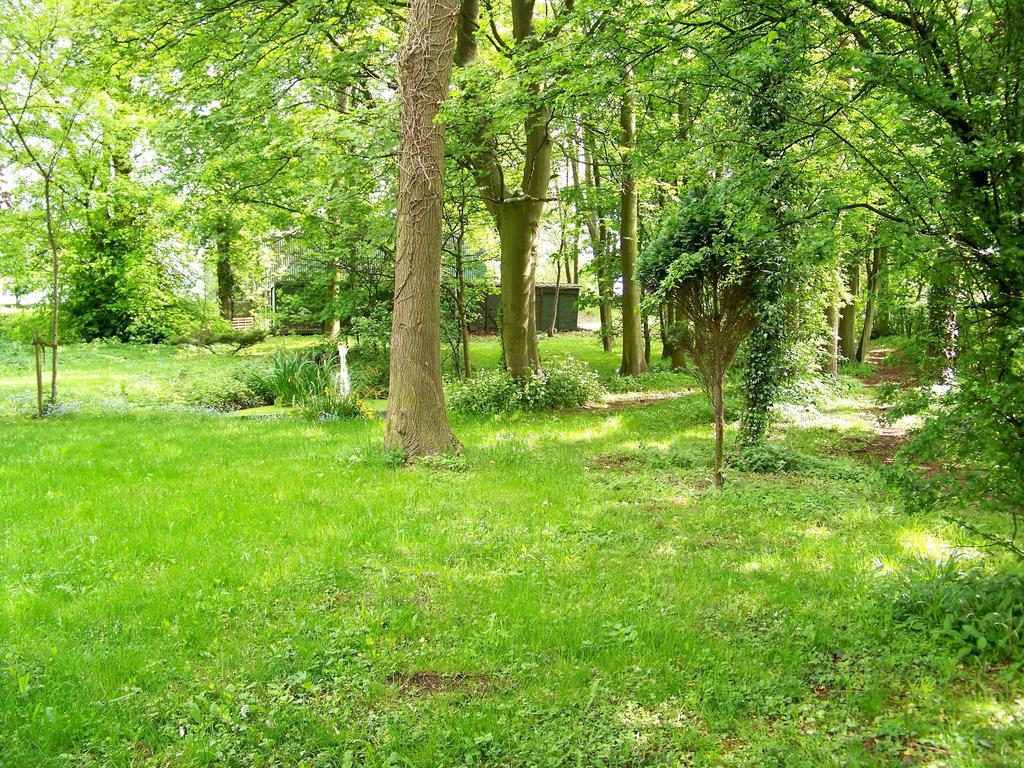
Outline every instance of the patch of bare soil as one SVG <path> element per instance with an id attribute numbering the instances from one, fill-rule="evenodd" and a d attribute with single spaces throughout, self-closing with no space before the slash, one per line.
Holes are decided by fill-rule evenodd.
<path id="1" fill-rule="evenodd" d="M 611 470 L 624 470 L 642 462 L 638 457 L 610 455 L 598 456 L 593 462 L 602 469 Z"/>
<path id="2" fill-rule="evenodd" d="M 893 352 L 891 348 L 880 347 L 870 351 L 866 362 L 875 366 L 875 370 L 863 380 L 867 386 L 876 386 L 883 383 L 906 383 L 913 379 L 912 373 L 905 367 L 899 364 L 890 362 L 890 358 Z"/>
<path id="3" fill-rule="evenodd" d="M 478 674 L 452 673 L 442 673 L 428 670 L 411 673 L 397 673 L 391 677 L 391 682 L 397 685 L 403 692 L 419 695 L 429 695 L 454 692 L 464 692 L 483 693 L 494 684 L 493 676 Z"/>
<path id="4" fill-rule="evenodd" d="M 686 391 L 681 392 L 635 392 L 607 394 L 602 403 L 584 405 L 579 409 L 584 411 L 605 410 L 615 410 L 648 405 L 674 399 L 690 393 Z"/>
<path id="5" fill-rule="evenodd" d="M 884 413 L 884 408 L 878 408 L 875 415 L 877 426 L 873 429 L 875 436 L 857 450 L 857 454 L 881 460 L 885 464 L 891 464 L 895 455 L 908 438 L 905 430 L 887 426 L 882 426 L 881 417 Z M 881 347 L 869 351 L 867 361 L 876 367 L 874 372 L 863 381 L 868 387 L 875 387 L 884 383 L 904 383 L 913 380 L 910 372 L 903 366 L 889 362 L 893 349 Z"/>
<path id="6" fill-rule="evenodd" d="M 890 428 L 877 428 L 875 437 L 856 449 L 856 453 L 865 456 L 878 459 L 887 464 L 892 462 L 896 453 L 908 440 L 907 435 L 901 430 Z"/>

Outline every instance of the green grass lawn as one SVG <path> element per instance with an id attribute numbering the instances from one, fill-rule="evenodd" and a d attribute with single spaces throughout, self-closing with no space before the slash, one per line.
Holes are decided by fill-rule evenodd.
<path id="1" fill-rule="evenodd" d="M 1015 668 L 956 658 L 957 649 L 893 622 L 890 608 L 896 581 L 918 561 L 945 557 L 960 535 L 936 517 L 902 513 L 875 459 L 861 449 L 870 435 L 870 400 L 852 378 L 823 407 L 798 410 L 777 431 L 780 443 L 817 459 L 809 471 L 779 475 L 729 474 L 725 490 L 710 489 L 711 411 L 687 375 L 657 373 L 647 388 L 677 388 L 682 396 L 636 407 L 453 421 L 466 455 L 402 468 L 380 448 L 383 421 L 313 423 L 298 419 L 242 419 L 161 409 L 109 407 L 117 402 L 158 403 L 180 382 L 236 363 L 230 357 L 162 348 L 91 346 L 66 350 L 66 395 L 92 405 L 62 418 L 37 423 L 12 406 L 0 420 L 0 766 L 538 766 L 839 765 L 1018 766 L 1024 763 L 1024 693 Z M 610 375 L 616 364 L 590 337 L 544 339 L 543 355 L 573 354 Z M 0 362 L 0 401 L 18 397 L 31 383 L 19 350 Z M 489 338 L 473 345 L 478 365 L 496 364 L 498 344 Z"/>

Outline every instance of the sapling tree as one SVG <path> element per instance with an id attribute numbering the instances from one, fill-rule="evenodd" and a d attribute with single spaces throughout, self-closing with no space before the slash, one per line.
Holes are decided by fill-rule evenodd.
<path id="1" fill-rule="evenodd" d="M 32 4 L 15 3 L 0 21 L 0 148 L 7 150 L 9 163 L 25 170 L 38 189 L 27 193 L 38 200 L 50 263 L 51 308 L 49 345 L 51 352 L 50 403 L 56 403 L 57 397 L 62 245 L 65 208 L 73 204 L 62 164 L 81 126 L 80 116 L 88 96 L 88 84 L 82 71 L 78 68 L 77 53 L 69 38 L 69 21 L 62 6 L 48 3 Z"/>
<path id="2" fill-rule="evenodd" d="M 723 196 L 727 194 L 726 185 L 718 185 L 708 190 L 702 190 L 682 203 L 677 212 L 666 221 L 659 234 L 646 249 L 639 265 L 638 274 L 652 292 L 675 304 L 689 321 L 689 332 L 674 341 L 684 349 L 699 373 L 703 390 L 713 405 L 715 422 L 714 485 L 723 486 L 724 446 L 724 377 L 754 322 L 754 279 L 739 241 L 731 234 L 722 205 Z"/>

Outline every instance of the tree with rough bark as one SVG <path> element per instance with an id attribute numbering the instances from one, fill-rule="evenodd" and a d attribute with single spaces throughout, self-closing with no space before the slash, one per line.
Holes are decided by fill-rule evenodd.
<path id="1" fill-rule="evenodd" d="M 401 100 L 394 305 L 390 357 L 390 386 L 386 422 L 385 445 L 401 450 L 407 458 L 456 451 L 460 447 L 449 425 L 444 403 L 440 347 L 440 294 L 443 211 L 444 127 L 437 119 L 450 84 L 454 53 L 454 32 L 459 9 L 457 0 L 412 0 L 407 32 L 399 60 Z"/>
<path id="2" fill-rule="evenodd" d="M 647 372 L 648 366 L 645 351 L 645 339 L 641 323 L 640 286 L 634 275 L 638 248 L 638 210 L 636 180 L 632 165 L 636 139 L 636 118 L 635 95 L 630 88 L 622 96 L 620 115 L 622 162 L 620 209 L 620 262 L 623 284 L 622 311 L 622 354 L 619 374 L 625 376 L 634 376 Z"/>
<path id="3" fill-rule="evenodd" d="M 857 332 L 857 302 L 860 291 L 860 262 L 855 257 L 847 266 L 847 274 L 846 287 L 848 298 L 840 309 L 839 328 L 839 345 L 842 356 L 849 361 L 856 361 L 858 343 Z"/>
<path id="4" fill-rule="evenodd" d="M 522 150 L 503 154 L 503 150 L 516 141 L 499 141 L 490 124 L 487 96 L 467 78 L 463 98 L 470 146 L 464 153 L 465 161 L 473 170 L 481 198 L 493 217 L 500 242 L 501 321 L 502 345 L 506 369 L 514 378 L 523 378 L 540 369 L 536 321 L 536 278 L 538 263 L 538 237 L 552 173 L 552 108 L 545 96 L 546 81 L 527 62 L 549 36 L 537 33 L 535 0 L 511 0 L 511 39 L 506 41 L 497 30 L 492 6 L 487 6 L 492 34 L 488 36 L 500 55 L 509 59 L 518 96 L 526 102 L 518 128 Z M 460 8 L 455 63 L 460 68 L 470 70 L 478 60 L 476 37 L 480 24 L 479 0 L 464 0 Z M 568 0 L 558 12 L 561 16 L 570 13 L 574 2 Z M 518 183 L 509 183 L 518 175 Z"/>

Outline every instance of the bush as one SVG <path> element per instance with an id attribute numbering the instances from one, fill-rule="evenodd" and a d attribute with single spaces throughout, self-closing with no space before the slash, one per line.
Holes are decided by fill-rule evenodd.
<path id="1" fill-rule="evenodd" d="M 271 404 L 274 400 L 267 396 L 266 389 L 253 384 L 253 369 L 246 368 L 234 371 L 229 374 L 210 377 L 191 382 L 182 396 L 186 404 L 197 407 L 208 408 L 219 411 L 231 411 Z"/>
<path id="2" fill-rule="evenodd" d="M 989 543 L 1003 547 L 1024 561 L 1024 549 L 1016 538 L 1018 511 L 1024 507 L 1024 421 L 1024 352 L 1024 347 L 1007 362 L 1009 373 L 1000 380 L 989 381 L 969 370 L 961 370 L 954 385 L 914 391 L 887 412 L 887 420 L 912 412 L 924 412 L 924 424 L 912 433 L 910 441 L 898 455 L 891 469 L 891 478 L 901 490 L 909 511 L 937 509 Z M 921 464 L 927 464 L 928 472 L 919 471 Z M 1006 520 L 1003 525 L 995 524 L 998 519 Z M 1017 341 L 1024 342 L 1024 332 Z"/>
<path id="3" fill-rule="evenodd" d="M 37 330 L 44 339 L 48 339 L 51 320 L 46 309 L 38 308 L 33 310 L 21 309 L 5 312 L 0 312 L 0 339 L 21 343 L 31 343 Z"/>
<path id="4" fill-rule="evenodd" d="M 303 399 L 299 404 L 299 409 L 304 417 L 317 421 L 331 421 L 368 418 L 372 415 L 360 399 L 353 395 L 342 396 L 329 389 L 325 391 L 313 394 Z"/>
<path id="5" fill-rule="evenodd" d="M 296 406 L 305 417 L 321 421 L 369 417 L 370 414 L 356 394 L 343 395 L 339 392 L 337 379 L 338 363 L 333 345 L 317 345 L 298 352 L 278 352 L 272 358 L 272 365 L 268 371 L 256 375 L 262 379 L 261 384 L 277 404 Z"/>
<path id="6" fill-rule="evenodd" d="M 203 327 L 190 334 L 175 337 L 171 342 L 175 344 L 186 344 L 208 348 L 218 345 L 224 345 L 236 347 L 236 351 L 255 345 L 267 337 L 267 332 L 259 329 L 252 329 L 244 331 L 236 330 L 225 321 L 219 321 L 215 324 Z"/>
<path id="7" fill-rule="evenodd" d="M 519 381 L 503 371 L 482 371 L 471 379 L 452 383 L 448 388 L 448 406 L 455 413 L 484 415 L 520 411 L 538 411 L 577 407 L 598 397 L 601 391 L 597 374 L 585 365 L 570 359 Z"/>
<path id="8" fill-rule="evenodd" d="M 365 398 L 384 399 L 388 396 L 389 386 L 389 355 L 387 349 L 356 346 L 349 353 L 348 360 L 353 391 L 359 396 Z"/>
<path id="9" fill-rule="evenodd" d="M 275 393 L 271 385 L 270 376 L 270 371 L 266 368 L 257 364 L 250 364 L 241 367 L 234 372 L 234 377 L 245 384 L 253 394 L 254 398 L 259 400 L 264 404 L 275 403 Z"/>
<path id="10" fill-rule="evenodd" d="M 976 655 L 991 659 L 1019 659 L 1024 648 L 1024 572 L 1018 569 L 997 572 L 975 563 L 962 567 L 960 558 L 952 557 L 939 564 L 923 562 L 902 580 L 894 600 L 894 617 L 897 622 L 917 630 L 928 632 L 937 640 L 951 644 L 958 648 L 958 656 Z"/>
<path id="11" fill-rule="evenodd" d="M 769 443 L 757 443 L 744 447 L 730 458 L 729 465 L 738 471 L 762 474 L 777 474 L 796 470 L 801 463 L 796 455 L 791 451 L 780 446 Z"/>
<path id="12" fill-rule="evenodd" d="M 306 351 L 294 352 L 279 351 L 272 355 L 270 367 L 266 374 L 266 387 L 272 393 L 274 401 L 281 405 L 297 405 L 313 393 L 317 392 L 326 385 L 325 374 L 316 358 Z"/>

